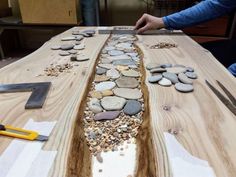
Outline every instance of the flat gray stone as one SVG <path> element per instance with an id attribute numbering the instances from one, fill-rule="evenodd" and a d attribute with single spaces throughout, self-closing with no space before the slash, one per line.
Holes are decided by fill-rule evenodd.
<path id="1" fill-rule="evenodd" d="M 61 50 L 69 50 L 73 49 L 74 45 L 72 44 L 64 44 L 60 46 Z"/>
<path id="2" fill-rule="evenodd" d="M 71 54 L 77 54 L 77 51 L 75 50 L 69 50 L 68 52 Z"/>
<path id="3" fill-rule="evenodd" d="M 69 37 L 65 37 L 61 38 L 61 41 L 70 41 L 75 40 L 75 37 L 73 36 L 67 36 Z"/>
<path id="4" fill-rule="evenodd" d="M 107 51 L 115 50 L 115 47 L 113 46 L 107 46 L 103 49 Z"/>
<path id="5" fill-rule="evenodd" d="M 195 72 L 186 72 L 185 74 L 188 78 L 193 79 L 197 79 L 198 76 L 197 75 Z"/>
<path id="6" fill-rule="evenodd" d="M 120 75 L 119 71 L 118 71 L 115 69 L 109 69 L 111 70 L 107 70 L 106 75 L 108 77 L 113 78 L 111 79 L 116 79 L 120 77 Z"/>
<path id="7" fill-rule="evenodd" d="M 103 111 L 103 109 L 100 104 L 100 102 L 97 98 L 93 98 L 89 101 L 88 105 L 89 109 L 94 113 L 98 113 Z"/>
<path id="8" fill-rule="evenodd" d="M 130 59 L 123 59 L 121 60 L 114 60 L 112 63 L 115 65 L 123 65 L 127 66 L 132 65 L 136 65 L 136 62 L 134 60 Z"/>
<path id="9" fill-rule="evenodd" d="M 66 51 L 60 51 L 59 54 L 61 56 L 66 56 L 70 55 L 70 53 Z"/>
<path id="10" fill-rule="evenodd" d="M 133 52 L 131 53 L 127 53 L 125 54 L 131 57 L 137 57 L 138 55 L 138 53 L 137 52 Z"/>
<path id="11" fill-rule="evenodd" d="M 81 50 L 85 49 L 85 45 L 83 44 L 79 44 L 81 45 L 76 45 L 72 48 L 75 50 Z"/>
<path id="12" fill-rule="evenodd" d="M 103 120 L 113 120 L 117 118 L 119 116 L 120 112 L 121 111 L 105 111 L 107 112 L 102 112 L 95 115 L 94 120 L 98 120 L 96 121 Z"/>
<path id="13" fill-rule="evenodd" d="M 111 56 L 116 56 L 123 55 L 125 53 L 123 51 L 117 50 L 111 50 L 107 52 L 109 53 L 108 54 Z"/>
<path id="14" fill-rule="evenodd" d="M 115 81 L 118 87 L 121 88 L 137 88 L 139 84 L 138 80 L 134 78 L 122 76 L 123 77 L 121 77 Z"/>
<path id="15" fill-rule="evenodd" d="M 125 70 L 121 72 L 122 74 L 123 75 L 127 77 L 139 77 L 140 75 L 140 73 L 134 70 L 130 69 L 131 70 Z"/>
<path id="16" fill-rule="evenodd" d="M 160 74 L 158 75 L 156 75 L 148 77 L 148 81 L 151 83 L 156 83 L 162 79 L 162 75 Z"/>
<path id="17" fill-rule="evenodd" d="M 96 74 L 101 75 L 106 73 L 107 71 L 107 69 L 99 67 L 97 67 L 96 70 Z"/>
<path id="18" fill-rule="evenodd" d="M 113 61 L 118 60 L 132 59 L 131 58 L 131 57 L 125 54 L 121 55 L 115 56 L 111 56 L 107 57 L 109 59 Z"/>
<path id="19" fill-rule="evenodd" d="M 153 68 L 155 69 L 151 69 L 150 72 L 153 73 L 161 73 L 166 72 L 166 69 L 164 68 Z"/>
<path id="20" fill-rule="evenodd" d="M 178 90 L 178 91 L 186 93 L 191 92 L 194 90 L 193 85 L 189 84 L 177 83 L 175 85 L 176 90 Z"/>
<path id="21" fill-rule="evenodd" d="M 172 85 L 171 81 L 165 78 L 163 78 L 157 83 L 162 86 L 168 87 Z"/>
<path id="22" fill-rule="evenodd" d="M 135 88 L 136 89 L 124 88 L 116 88 L 113 90 L 115 95 L 126 99 L 140 99 L 142 97 L 142 93 L 139 89 Z"/>
<path id="23" fill-rule="evenodd" d="M 172 64 L 168 63 L 164 64 L 161 64 L 161 68 L 171 68 L 172 66 Z"/>
<path id="24" fill-rule="evenodd" d="M 101 61 L 102 64 L 108 64 L 112 63 L 112 60 L 111 60 L 107 58 L 102 58 Z"/>
<path id="25" fill-rule="evenodd" d="M 109 81 L 104 81 L 106 82 L 101 82 L 95 85 L 95 90 L 98 91 L 110 90 L 114 88 L 116 86 L 115 82 Z"/>
<path id="26" fill-rule="evenodd" d="M 104 109 L 108 111 L 115 111 L 123 109 L 123 108 L 126 103 L 126 99 L 120 97 L 114 96 L 108 96 L 101 99 L 101 104 Z"/>
<path id="27" fill-rule="evenodd" d="M 77 55 L 77 61 L 80 62 L 89 60 L 89 57 L 85 55 Z"/>
<path id="28" fill-rule="evenodd" d="M 179 73 L 178 76 L 179 79 L 182 83 L 187 84 L 193 84 L 193 81 L 187 77 L 184 73 Z"/>
<path id="29" fill-rule="evenodd" d="M 178 77 L 176 74 L 168 72 L 164 72 L 163 74 L 162 72 L 163 77 L 169 80 L 174 84 L 175 84 L 179 82 Z"/>
<path id="30" fill-rule="evenodd" d="M 98 66 L 102 68 L 106 69 L 110 70 L 108 69 L 113 69 L 117 67 L 112 64 L 99 64 Z"/>
<path id="31" fill-rule="evenodd" d="M 142 109 L 142 105 L 140 104 L 141 103 L 135 100 L 131 100 L 127 101 L 127 102 L 124 108 L 124 113 L 131 116 L 136 114 L 140 112 Z"/>
<path id="32" fill-rule="evenodd" d="M 61 46 L 59 45 L 55 45 L 51 46 L 52 51 L 53 50 L 57 50 L 61 49 Z"/>
<path id="33" fill-rule="evenodd" d="M 156 68 L 160 68 L 161 65 L 156 63 L 148 63 L 146 66 L 147 71 L 148 70 L 151 70 Z"/>

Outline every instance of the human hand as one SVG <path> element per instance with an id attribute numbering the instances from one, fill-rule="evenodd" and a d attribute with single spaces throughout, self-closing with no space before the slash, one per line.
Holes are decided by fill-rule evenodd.
<path id="1" fill-rule="evenodd" d="M 137 30 L 137 33 L 140 34 L 148 30 L 150 30 L 164 28 L 165 26 L 163 21 L 162 18 L 160 18 L 147 14 L 143 14 L 143 15 L 136 23 L 135 30 Z"/>

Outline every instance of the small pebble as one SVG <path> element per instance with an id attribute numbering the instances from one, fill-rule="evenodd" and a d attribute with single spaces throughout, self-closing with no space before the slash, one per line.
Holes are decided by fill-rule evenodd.
<path id="1" fill-rule="evenodd" d="M 177 83 L 175 85 L 176 90 L 178 90 L 178 91 L 186 93 L 191 92 L 194 90 L 193 85 L 189 84 Z"/>
<path id="2" fill-rule="evenodd" d="M 157 83 L 162 86 L 168 87 L 172 85 L 171 81 L 165 78 L 163 78 Z"/>

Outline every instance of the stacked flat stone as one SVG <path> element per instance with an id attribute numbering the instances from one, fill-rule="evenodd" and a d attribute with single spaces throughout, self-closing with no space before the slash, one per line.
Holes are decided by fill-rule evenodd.
<path id="1" fill-rule="evenodd" d="M 174 85 L 176 90 L 180 92 L 186 93 L 191 92 L 194 90 L 193 84 L 195 79 L 198 77 L 193 68 L 184 66 L 185 65 L 173 65 L 168 63 L 166 64 L 149 63 L 148 65 L 147 63 L 146 69 L 150 71 L 151 76 L 149 77 L 148 78 L 148 82 L 152 84 L 156 83 L 162 86 L 167 87 Z"/>
<path id="2" fill-rule="evenodd" d="M 130 139 L 135 138 L 138 133 L 138 129 L 142 122 L 142 117 L 144 109 L 144 103 L 143 94 L 141 88 L 141 78 L 142 76 L 140 70 L 140 56 L 136 47 L 135 44 L 136 37 L 132 35 L 112 35 L 108 40 L 99 57 L 98 65 L 96 67 L 94 80 L 88 96 L 86 110 L 84 114 L 85 134 L 91 153 L 96 154 L 102 151 L 115 150 L 117 146 Z M 91 134 L 95 135 L 91 139 Z"/>
<path id="3" fill-rule="evenodd" d="M 83 53 L 81 54 L 80 52 L 84 50 L 86 46 L 82 42 L 84 38 L 93 37 L 95 34 L 95 30 L 87 30 L 81 31 L 77 30 L 73 30 L 71 36 L 68 36 L 61 38 L 61 44 L 53 45 L 51 47 L 52 50 L 56 50 L 60 51 L 57 53 L 61 56 L 71 56 L 71 61 L 74 62 L 74 61 L 81 62 L 89 60 L 89 57 L 84 55 Z"/>

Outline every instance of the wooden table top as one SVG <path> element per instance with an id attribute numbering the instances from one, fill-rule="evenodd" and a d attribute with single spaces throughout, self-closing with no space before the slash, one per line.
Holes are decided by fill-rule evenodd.
<path id="1" fill-rule="evenodd" d="M 236 127 L 236 118 L 205 84 L 205 79 L 211 82 L 214 86 L 220 90 L 215 81 L 216 80 L 222 82 L 227 89 L 234 95 L 236 95 L 236 79 L 215 59 L 211 53 L 203 48 L 186 35 L 180 35 L 176 36 L 172 35 L 146 35 L 137 37 L 139 38 L 137 44 L 144 54 L 143 62 L 144 66 L 151 62 L 164 63 L 181 64 L 193 67 L 198 74 L 198 78 L 194 84 L 194 92 L 186 94 L 177 92 L 174 87 L 166 88 L 160 87 L 148 83 L 147 78 L 150 75 L 148 71 L 144 71 L 146 76 L 145 84 L 148 90 L 151 125 L 150 129 L 151 131 L 156 163 L 155 173 L 160 177 L 167 177 L 171 176 L 171 168 L 168 161 L 163 133 L 171 129 L 179 131 L 175 136 L 180 143 L 193 155 L 197 157 L 208 161 L 213 168 L 217 177 L 231 177 L 236 176 L 236 135 L 235 131 Z M 100 35 L 96 34 L 94 38 L 85 38 L 86 47 L 85 52 L 90 55 L 90 60 L 82 63 L 72 69 L 70 73 L 63 73 L 58 77 L 40 76 L 44 73 L 44 69 L 49 66 L 51 62 L 63 58 L 58 55 L 58 51 L 54 51 L 50 49 L 51 46 L 60 43 L 60 39 L 64 36 L 71 36 L 71 29 L 47 41 L 43 46 L 33 53 L 14 63 L 0 69 L 0 84 L 35 82 L 52 82 L 52 87 L 42 109 L 32 110 L 25 110 L 24 106 L 28 98 L 30 93 L 22 93 L 0 94 L 0 123 L 5 124 L 9 124 L 18 127 L 23 127 L 27 121 L 31 118 L 37 121 L 52 121 L 56 120 L 57 124 L 52 133 L 49 140 L 42 149 L 50 151 L 54 150 L 58 151 L 55 161 L 49 175 L 51 177 L 59 177 L 68 176 L 68 160 L 75 122 L 78 115 L 78 111 L 83 101 L 83 96 L 87 93 L 86 89 L 94 72 L 96 60 L 109 35 Z M 150 46 L 160 41 L 167 41 L 179 44 L 177 48 L 159 50 L 150 49 Z M 12 139 L 5 137 L 0 137 L 0 155 L 7 148 Z M 90 167 L 81 165 L 84 169 Z M 168 110 L 162 108 L 168 106 Z"/>

